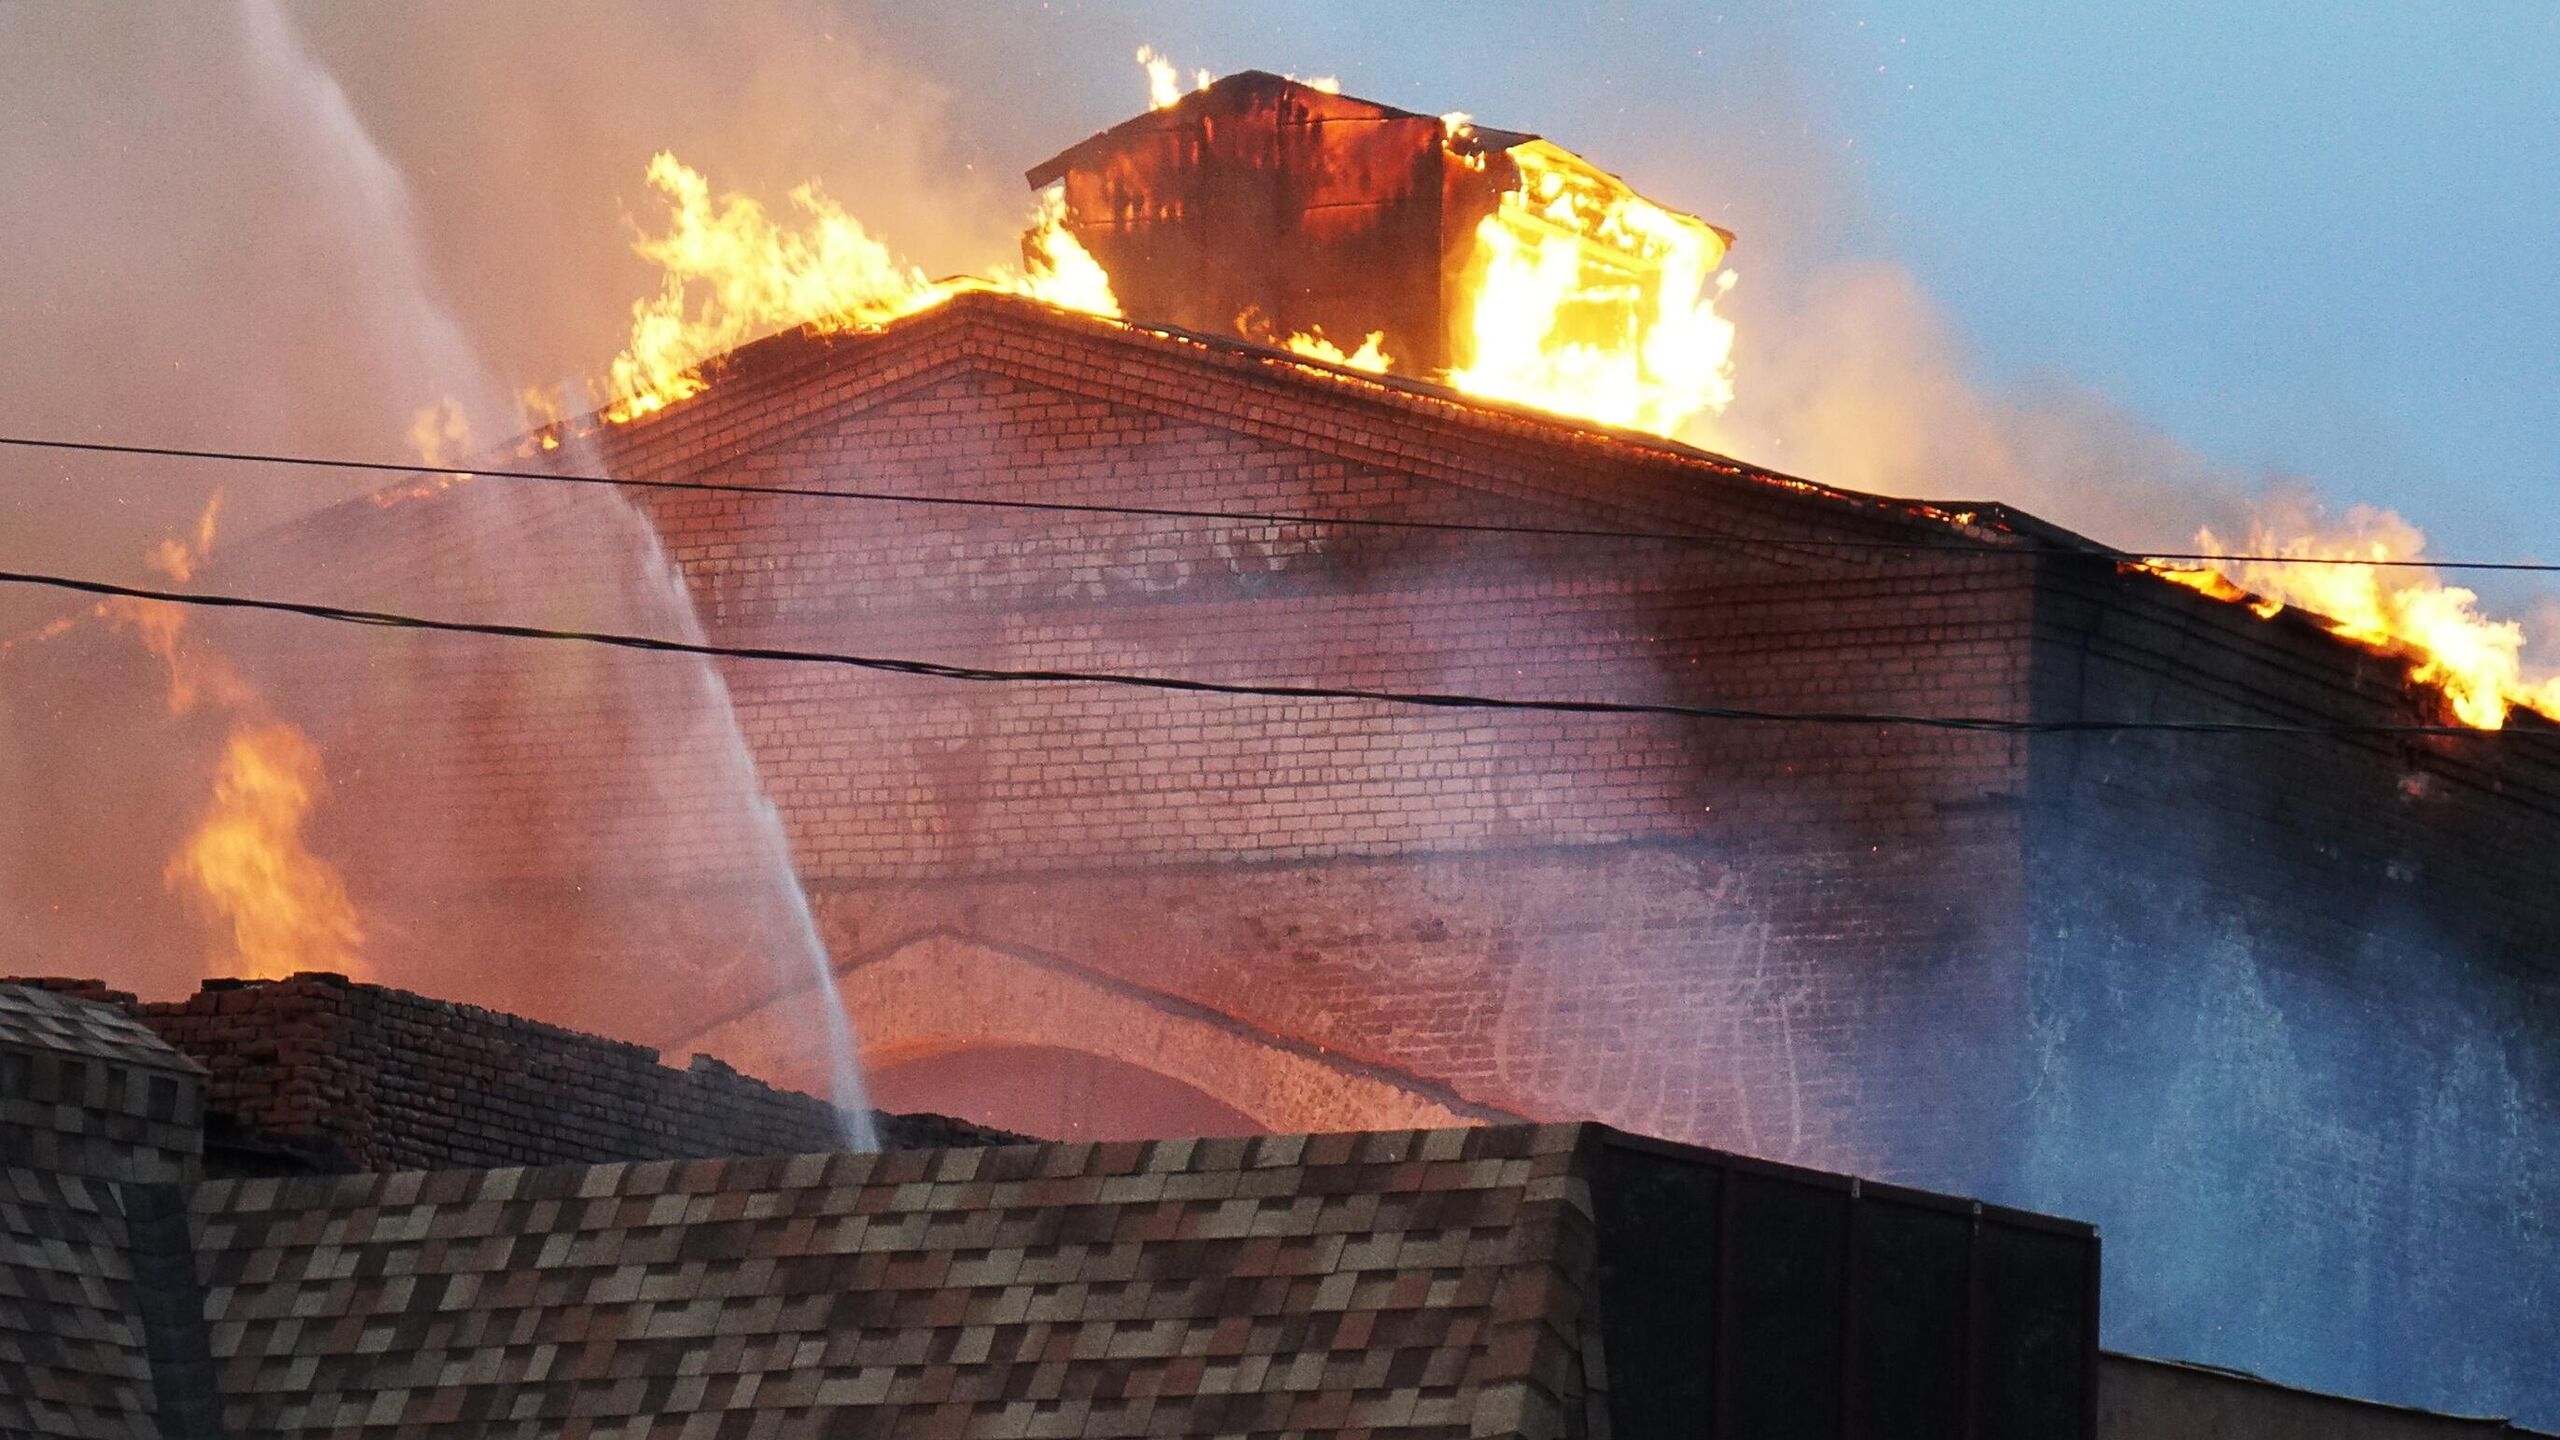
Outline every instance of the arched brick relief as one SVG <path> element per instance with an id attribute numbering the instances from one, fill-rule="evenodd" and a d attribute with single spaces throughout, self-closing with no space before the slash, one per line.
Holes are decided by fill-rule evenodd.
<path id="1" fill-rule="evenodd" d="M 839 973 L 840 994 L 862 1037 L 867 1064 L 887 1065 L 973 1048 L 1048 1047 L 1127 1061 L 1213 1097 L 1268 1129 L 1313 1131 L 1469 1124 L 1506 1116 L 1434 1085 L 1268 1033 L 1217 1012 L 1083 969 L 1068 961 L 994 947 L 954 933 L 936 932 L 914 937 Z M 803 993 L 781 999 L 693 1036 L 685 1045 L 782 1084 L 824 1089 L 819 1027 L 806 1015 L 813 998 Z"/>

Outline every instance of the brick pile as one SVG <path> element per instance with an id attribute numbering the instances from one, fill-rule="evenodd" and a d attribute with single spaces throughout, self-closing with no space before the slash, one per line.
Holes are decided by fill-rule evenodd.
<path id="1" fill-rule="evenodd" d="M 153 1119 L 192 1155 L 208 1113 L 216 1129 L 215 1167 L 373 1171 L 817 1151 L 843 1143 L 836 1111 L 821 1099 L 764 1084 L 705 1054 L 680 1069 L 662 1065 L 653 1049 L 323 973 L 303 973 L 280 981 L 211 981 L 187 1000 L 147 1003 L 87 981 L 20 981 L 0 984 L 0 1066 L 10 1065 L 8 1040 L 34 1020 L 68 1023 L 21 1013 L 51 990 L 105 1002 L 56 1008 L 85 1017 L 84 1042 L 117 1044 L 125 1068 L 92 1067 L 85 1102 L 94 1107 L 136 1085 L 134 1105 L 162 1103 L 151 1076 L 180 1072 L 189 1088 L 172 1092 L 173 1116 Z M 970 1145 L 1015 1138 L 939 1115 L 877 1115 L 882 1142 L 893 1147 Z M 78 1127 L 82 1144 L 98 1144 L 94 1114 Z M 12 1116 L 23 1102 L 10 1098 L 0 1116 Z"/>
<path id="2" fill-rule="evenodd" d="M 337 1155 L 365 1170 L 521 1164 L 630 1157 L 792 1152 L 833 1147 L 842 1141 L 833 1107 L 810 1096 L 775 1089 L 714 1063 L 679 1071 L 662 1065 L 652 1049 L 323 973 L 270 982 L 212 982 L 184 1001 L 142 1006 L 142 1019 L 173 1046 L 199 1059 L 211 1077 L 210 1105 L 265 1134 Z"/>

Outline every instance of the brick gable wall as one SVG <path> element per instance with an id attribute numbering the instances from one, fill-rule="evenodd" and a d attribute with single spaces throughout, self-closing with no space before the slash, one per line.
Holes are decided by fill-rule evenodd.
<path id="1" fill-rule="evenodd" d="M 1993 1045 L 2014 938 L 2020 743 L 1992 735 L 1479 712 L 920 679 L 741 662 L 720 671 L 834 955 L 876 954 L 907 929 L 940 929 L 1004 951 L 1055 953 L 1146 994 L 1515 1114 L 1593 1114 L 1636 1128 L 1888 1171 L 1929 1156 L 1928 1180 L 1959 1184 L 1978 1145 L 1952 1099 L 1979 1083 L 1909 1037 L 1961 1027 Z M 872 339 L 761 347 L 696 403 L 607 438 L 616 473 L 973 498 L 1286 513 L 1306 520 L 1226 522 L 643 491 L 638 500 L 713 638 L 1017 668 L 1092 669 L 1397 689 L 1662 700 L 1770 709 L 2021 714 L 2032 591 L 2007 557 L 1871 551 L 1875 541 L 1960 533 L 1915 513 L 1536 421 L 1263 374 L 1261 363 L 1069 332 L 1034 350 L 1003 307 Z M 386 905 L 432 909 L 438 936 L 483 936 L 428 957 L 445 984 L 529 1012 L 678 1044 L 766 998 L 726 956 L 752 942 L 693 929 L 741 846 L 707 798 L 714 766 L 691 734 L 616 734 L 561 671 L 623 662 L 466 641 L 364 637 L 412 708 L 455 694 L 464 724 L 404 724 L 378 708 L 321 736 L 340 786 L 326 840 Z M 613 579 L 585 549 L 571 499 L 472 481 L 429 500 L 323 518 L 313 530 L 374 593 L 436 595 L 440 614 L 504 598 L 469 554 L 501 521 L 542 540 L 556 594 L 609 613 Z M 1327 518 L 1696 531 L 1742 538 L 1717 544 L 1354 528 Z M 419 797 L 449 795 L 469 809 L 420 822 L 471 837 L 465 868 L 444 878 L 402 873 Z M 797 1082 L 787 999 L 764 1041 L 732 1022 L 720 1052 Z M 312 648 L 260 658 L 279 690 L 323 684 L 344 660 Z M 1316 1095 L 1272 1124 L 1407 1122 Z M 486 961 L 526 930 L 562 939 L 542 974 Z M 961 1043 L 937 1018 L 928 1032 L 867 1035 L 884 1053 Z M 654 953 L 685 957 L 674 983 L 614 984 Z M 1241 919 L 1196 935 L 1169 906 Z"/>

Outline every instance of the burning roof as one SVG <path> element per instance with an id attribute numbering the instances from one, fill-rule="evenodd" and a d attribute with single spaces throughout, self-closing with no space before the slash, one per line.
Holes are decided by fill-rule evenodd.
<path id="1" fill-rule="evenodd" d="M 1731 235 L 1642 198 L 1618 178 L 1538 136 L 1407 111 L 1265 72 L 1245 70 L 1081 141 L 1026 173 L 1035 189 L 1060 188 L 1060 228 L 1109 273 L 1121 310 L 1134 319 L 1265 341 L 1362 368 L 1446 379 L 1462 390 L 1666 435 L 1730 399 L 1731 326 L 1715 315 L 1709 279 L 1722 265 Z"/>

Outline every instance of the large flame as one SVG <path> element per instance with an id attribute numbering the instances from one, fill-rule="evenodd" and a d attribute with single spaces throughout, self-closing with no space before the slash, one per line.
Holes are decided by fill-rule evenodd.
<path id="1" fill-rule="evenodd" d="M 1478 227 L 1455 337 L 1463 362 L 1440 379 L 1467 393 L 1667 436 L 1697 417 L 1721 412 L 1732 398 L 1734 326 L 1715 309 L 1734 277 L 1722 268 L 1726 238 L 1705 223 L 1654 204 L 1566 151 L 1534 139 L 1507 148 L 1520 178 Z M 1046 191 L 1023 243 L 1023 266 L 993 268 L 986 276 L 932 280 L 810 183 L 789 192 L 798 219 L 778 218 L 749 196 L 715 195 L 703 176 L 666 151 L 652 158 L 647 177 L 670 207 L 664 232 L 642 235 L 633 248 L 663 271 L 659 292 L 634 303 L 630 341 L 610 365 L 608 420 L 626 421 L 700 392 L 704 363 L 761 336 L 799 325 L 832 331 L 883 325 L 975 288 L 1019 293 L 1067 309 L 1115 317 L 1121 313 L 1107 273 L 1066 227 L 1062 193 Z M 1377 373 L 1397 369 L 1375 334 L 1350 350 L 1322 334 L 1300 333 L 1281 342 L 1294 353 Z M 1152 105 L 1162 109 L 1184 98 L 1181 72 L 1156 49 L 1140 48 Z M 428 415 L 414 438 L 422 453 L 449 452 L 460 437 Z M 1453 141 L 1468 133 L 1464 115 L 1446 119 Z M 1214 79 L 1202 70 L 1192 78 L 1203 89 Z M 1330 76 L 1310 84 L 1332 91 Z"/>
<path id="2" fill-rule="evenodd" d="M 642 237 L 633 248 L 664 270 L 659 293 L 634 303 L 631 339 L 610 367 L 610 419 L 623 422 L 699 392 L 705 384 L 696 367 L 746 342 L 798 325 L 830 331 L 877 326 L 931 307 L 967 290 L 1003 290 L 1089 314 L 1118 315 L 1106 274 L 1063 225 L 1063 200 L 1047 193 L 1024 244 L 1024 267 L 995 267 L 987 276 L 934 280 L 904 260 L 810 182 L 789 192 L 800 223 L 777 220 L 752 198 L 735 194 L 714 197 L 704 177 L 667 152 L 659 152 L 648 167 L 648 179 L 671 207 L 667 231 Z"/>
<path id="3" fill-rule="evenodd" d="M 2359 505 L 2339 525 L 2322 527 L 2302 519 L 2285 528 L 2265 519 L 2254 525 L 2245 545 L 2232 547 L 2210 529 L 2199 532 L 2197 549 L 2209 555 L 2250 557 L 2204 564 L 2151 566 L 2153 573 L 2226 601 L 2249 604 L 2266 618 L 2295 607 L 2338 635 L 2413 656 L 2412 678 L 2440 688 L 2460 722 L 2483 729 L 2502 729 L 2511 709 L 2521 706 L 2560 718 L 2560 676 L 2529 675 L 2524 656 L 2526 638 L 2521 625 L 2482 613 L 2476 592 L 2444 581 L 2431 569 L 2405 563 L 2421 559 L 2426 536 L 2392 512 Z"/>
<path id="4" fill-rule="evenodd" d="M 280 978 L 305 969 L 355 973 L 363 932 L 358 913 L 336 869 L 308 849 L 300 834 L 322 779 L 322 759 L 304 734 L 290 724 L 241 722 L 230 734 L 205 815 L 166 869 L 168 884 L 191 886 L 228 929 L 228 945 L 215 956 L 217 973 L 254 978 Z"/>
<path id="5" fill-rule="evenodd" d="M 1716 276 L 1726 251 L 1723 237 L 1705 223 L 1655 205 L 1558 147 L 1532 140 L 1507 151 L 1519 166 L 1521 182 L 1477 228 L 1466 338 L 1473 352 L 1448 379 L 1469 393 L 1667 436 L 1701 414 L 1719 413 L 1732 401 L 1734 324 L 1715 313 L 1716 300 L 1731 287 L 1732 271 Z M 1452 133 L 1464 131 L 1465 117 L 1450 116 Z"/>
<path id="6" fill-rule="evenodd" d="M 358 974 L 362 924 L 338 871 L 304 844 L 301 828 L 325 780 L 321 756 L 302 731 L 269 715 L 263 699 L 237 668 L 188 629 L 186 609 L 174 603 L 117 598 L 98 606 L 100 616 L 128 627 L 167 670 L 169 712 L 181 716 L 208 702 L 232 713 L 232 725 L 205 813 L 163 872 L 170 887 L 187 887 L 227 932 L 208 973 L 277 979 L 306 968 Z M 221 496 L 217 493 L 188 537 L 172 537 L 151 549 L 145 563 L 176 581 L 188 581 L 215 540 Z"/>

